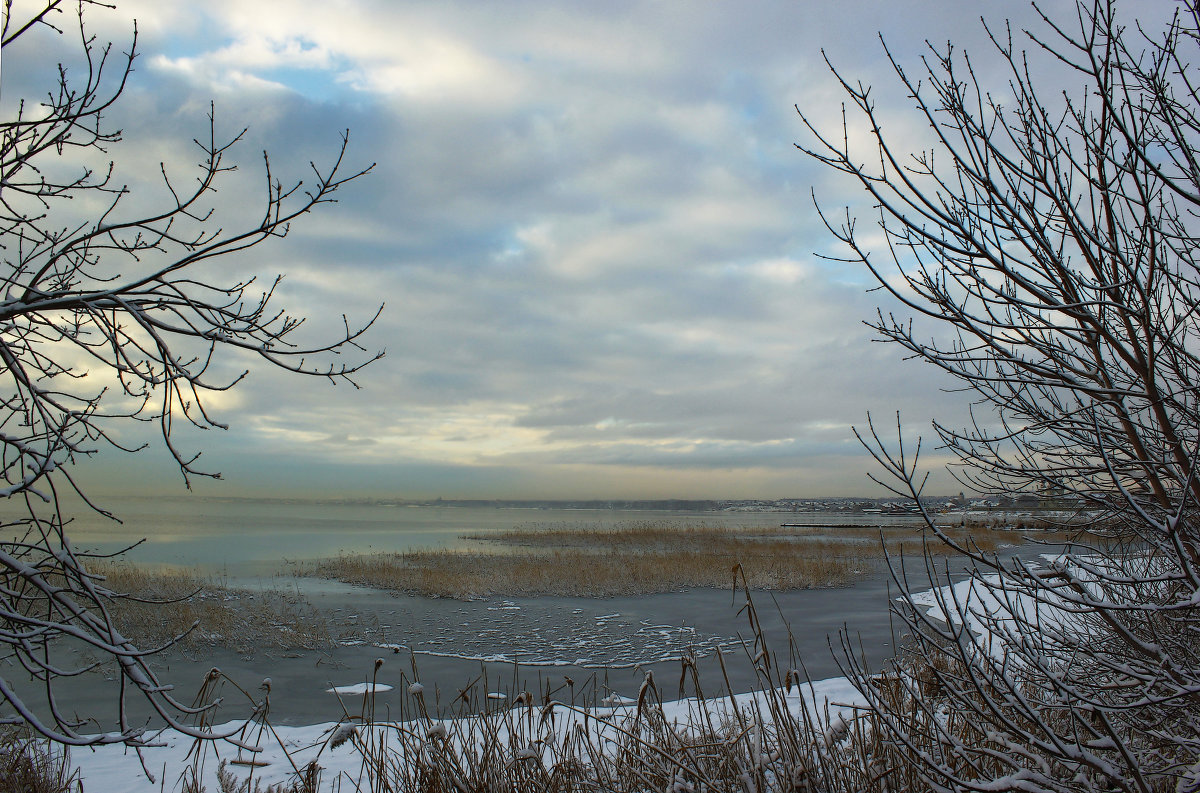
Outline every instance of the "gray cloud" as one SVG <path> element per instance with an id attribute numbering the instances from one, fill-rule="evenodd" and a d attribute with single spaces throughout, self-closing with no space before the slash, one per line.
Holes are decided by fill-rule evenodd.
<path id="1" fill-rule="evenodd" d="M 898 56 L 914 67 L 925 41 L 955 38 L 982 50 L 979 15 L 994 16 L 991 3 L 758 2 L 677 7 L 649 2 L 504 5 L 360 2 L 309 5 L 305 15 L 264 3 L 244 8 L 231 0 L 171 9 L 138 0 L 121 11 L 141 17 L 143 59 L 119 116 L 129 142 L 114 151 L 126 178 L 153 191 L 158 159 L 179 170 L 195 161 L 188 142 L 203 128 L 211 97 L 228 134 L 249 125 L 238 172 L 220 195 L 224 222 L 251 216 L 261 191 L 261 150 L 267 149 L 284 180 L 304 178 L 308 161 L 327 162 L 341 129 L 351 128 L 350 161 L 377 169 L 278 243 L 212 266 L 219 277 L 286 272 L 280 303 L 308 317 L 313 339 L 388 304 L 367 342 L 389 354 L 360 377 L 363 391 L 299 382 L 235 357 L 227 371 L 254 370 L 234 398 L 218 400 L 232 431 L 188 438 L 241 485 L 383 491 L 399 494 L 590 495 L 754 495 L 861 491 L 868 465 L 848 429 L 870 410 L 887 415 L 899 408 L 920 428 L 934 415 L 963 417 L 964 396 L 941 392 L 947 382 L 871 339 L 864 326 L 880 296 L 865 293 L 865 273 L 818 259 L 834 249 L 811 204 L 814 189 L 825 206 L 863 208 L 861 196 L 793 148 L 804 133 L 792 105 L 840 124 L 840 98 L 821 57 L 822 48 L 851 75 L 876 83 L 891 131 L 919 146 L 924 128 L 909 114 L 881 56 L 874 28 L 884 29 Z M 12 69 L 6 58 L 5 79 L 33 80 L 37 70 Z M 120 33 L 119 17 L 110 14 L 105 29 Z"/>

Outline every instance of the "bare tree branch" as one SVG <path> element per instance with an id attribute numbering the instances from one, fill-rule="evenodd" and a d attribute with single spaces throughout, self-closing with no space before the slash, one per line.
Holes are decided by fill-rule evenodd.
<path id="1" fill-rule="evenodd" d="M 1045 566 L 1002 560 L 947 535 L 934 515 L 924 515 L 931 541 L 950 544 L 969 565 L 968 582 L 955 587 L 926 560 L 935 602 L 920 601 L 902 570 L 894 578 L 903 595 L 898 613 L 912 640 L 896 671 L 937 683 L 907 699 L 915 713 L 898 713 L 881 680 L 850 664 L 888 746 L 917 765 L 932 790 L 1195 790 L 1200 788 L 1200 446 L 1200 224 L 1200 96 L 1192 64 L 1200 38 L 1200 6 L 1189 1 L 1157 35 L 1123 23 L 1114 0 L 1079 0 L 1075 17 L 1059 21 L 1043 14 L 1039 31 L 1026 32 L 1022 50 L 1008 27 L 987 27 L 994 61 L 1007 75 L 996 94 L 982 85 L 973 60 L 950 47 L 930 49 L 918 76 L 910 76 L 884 46 L 897 78 L 929 132 L 929 149 L 909 154 L 892 147 L 868 89 L 829 66 L 846 97 L 848 117 L 833 131 L 798 108 L 811 139 L 801 150 L 864 188 L 874 202 L 884 250 L 872 250 L 848 211 L 841 219 L 817 207 L 826 227 L 894 300 L 948 332 L 946 340 L 919 337 L 911 319 L 880 312 L 870 324 L 882 338 L 958 379 L 977 401 L 966 428 L 933 424 L 943 447 L 956 457 L 956 478 L 981 494 L 1037 493 L 1073 506 L 1088 521 L 1077 542 Z M 886 487 L 920 501 L 925 476 L 902 443 L 884 441 L 871 421 L 860 438 L 883 468 Z M 870 151 L 851 150 L 851 125 L 870 131 Z M 1077 83 L 1057 88 L 1044 85 L 1047 64 Z"/>
<path id="2" fill-rule="evenodd" d="M 79 492 L 70 467 L 105 446 L 124 448 L 110 428 L 131 421 L 154 421 L 185 482 L 195 476 L 218 477 L 220 473 L 198 467 L 199 453 L 182 448 L 176 440 L 179 422 L 201 428 L 225 428 L 206 406 L 210 395 L 234 387 L 246 373 L 215 378 L 209 368 L 236 349 L 253 353 L 268 366 L 356 387 L 353 375 L 383 354 L 366 352 L 360 341 L 379 313 L 356 326 L 344 318 L 342 332 L 314 344 L 298 339 L 304 320 L 274 306 L 278 278 L 261 288 L 253 278 L 220 283 L 206 267 L 210 260 L 242 252 L 288 233 L 291 223 L 335 199 L 336 192 L 372 169 L 345 166 L 349 135 L 344 133 L 328 166 L 312 164 L 309 181 L 282 182 L 263 152 L 264 196 L 260 215 L 242 228 L 223 229 L 212 223 L 216 186 L 234 167 L 230 159 L 243 134 L 220 139 L 213 111 L 204 135 L 194 140 L 200 160 L 193 182 L 175 177 L 164 164 L 158 167 L 170 200 L 149 213 L 128 213 L 129 188 L 112 183 L 113 162 L 99 169 L 92 165 L 123 137 L 104 120 L 127 86 L 137 54 L 136 26 L 126 53 L 97 42 L 86 27 L 86 12 L 103 3 L 47 0 L 22 19 L 6 1 L 2 47 L 34 35 L 68 35 L 70 18 L 78 35 L 78 65 L 58 67 L 56 82 L 35 109 L 19 104 L 13 117 L 0 120 L 0 468 L 0 497 L 22 504 L 26 517 L 5 523 L 0 541 L 0 661 L 5 669 L 19 668 L 43 684 L 41 701 L 26 701 L 0 672 L 0 723 L 26 724 L 56 741 L 76 745 L 122 742 L 137 746 L 146 740 L 141 727 L 130 722 L 127 695 L 136 694 L 170 725 L 196 737 L 232 737 L 189 726 L 187 719 L 202 710 L 177 701 L 146 660 L 161 648 L 144 648 L 115 623 L 107 604 L 121 595 L 106 588 L 70 542 L 59 499 L 61 489 Z M 68 649 L 83 647 L 117 665 L 115 729 L 67 713 L 55 693 L 57 682 L 86 673 L 95 665 L 67 666 Z M 65 202 L 85 196 L 102 199 L 102 208 L 93 218 L 71 221 Z"/>

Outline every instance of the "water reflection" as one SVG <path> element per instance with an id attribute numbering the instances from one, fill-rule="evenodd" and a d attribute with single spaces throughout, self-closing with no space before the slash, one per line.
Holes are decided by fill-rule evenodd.
<path id="1" fill-rule="evenodd" d="M 278 573 L 282 562 L 310 560 L 344 553 L 397 552 L 419 549 L 470 547 L 461 534 L 485 534 L 534 525 L 574 526 L 582 529 L 647 523 L 676 526 L 774 527 L 797 519 L 796 513 L 712 512 L 424 507 L 318 502 L 294 502 L 185 496 L 129 499 L 105 504 L 122 520 L 121 524 L 81 509 L 67 530 L 76 548 L 110 553 L 140 542 L 128 555 L 129 560 L 144 564 L 194 566 L 206 573 L 242 578 Z M 825 522 L 837 517 L 822 513 L 811 517 Z"/>

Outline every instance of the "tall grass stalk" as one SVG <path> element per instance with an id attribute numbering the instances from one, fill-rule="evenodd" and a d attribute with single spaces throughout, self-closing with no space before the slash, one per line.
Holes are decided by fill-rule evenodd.
<path id="1" fill-rule="evenodd" d="M 17 728 L 0 730 L 0 793 L 70 793 L 81 789 L 77 774 L 72 770 L 68 748 L 56 745 Z"/>
<path id="2" fill-rule="evenodd" d="M 511 688 L 497 695 L 498 682 L 482 674 L 452 695 L 423 686 L 415 660 L 398 676 L 406 694 L 390 713 L 379 714 L 369 694 L 356 711 L 348 707 L 319 743 L 287 757 L 294 789 L 306 791 L 335 753 L 353 752 L 354 762 L 324 776 L 322 791 L 445 793 L 464 791 L 518 791 L 536 793 L 666 791 L 673 793 L 712 791 L 846 791 L 927 790 L 912 763 L 880 740 L 881 732 L 874 716 L 852 704 L 820 701 L 790 637 L 781 655 L 769 642 L 741 570 L 736 573 L 745 598 L 742 611 L 749 627 L 744 656 L 717 656 L 723 670 L 736 663 L 752 664 L 758 685 L 747 694 L 710 697 L 703 689 L 696 659 L 681 659 L 678 679 L 662 680 L 647 672 L 636 697 L 618 699 L 594 675 L 585 687 L 569 682 L 532 691 Z M 928 681 L 915 674 L 876 677 L 878 696 L 892 697 L 890 714 L 921 713 L 929 706 Z M 220 773 L 250 791 L 259 770 L 253 765 L 233 766 L 227 762 Z M 274 735 L 265 716 L 258 720 L 257 735 L 268 740 Z M 198 767 L 211 745 L 199 745 L 192 767 Z M 384 662 L 380 658 L 369 678 L 374 683 Z M 213 687 L 204 696 L 217 696 Z"/>

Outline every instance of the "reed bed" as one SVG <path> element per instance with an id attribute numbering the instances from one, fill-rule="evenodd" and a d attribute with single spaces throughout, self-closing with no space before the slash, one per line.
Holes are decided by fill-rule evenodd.
<path id="1" fill-rule="evenodd" d="M 252 591 L 228 587 L 216 580 L 185 569 L 140 566 L 124 562 L 105 561 L 91 564 L 88 571 L 103 578 L 103 586 L 118 595 L 106 604 L 116 623 L 127 635 L 136 635 L 145 643 L 159 645 L 174 641 L 178 646 L 194 650 L 220 645 L 246 655 L 260 649 L 326 649 L 336 644 L 336 629 L 332 622 L 297 595 L 274 589 Z"/>
<path id="2" fill-rule="evenodd" d="M 1027 518 L 1018 520 L 969 521 L 957 524 L 939 525 L 939 530 L 956 543 L 989 553 L 1028 542 L 1036 542 L 1054 545 L 1077 541 L 1081 529 L 1042 523 L 1040 520 Z M 927 530 L 917 527 L 887 527 L 883 528 L 856 528 L 838 532 L 839 536 L 848 539 L 858 539 L 874 545 L 870 550 L 881 553 L 880 539 L 889 553 L 926 553 L 936 556 L 952 556 L 958 554 L 953 548 L 927 534 Z M 925 540 L 930 540 L 925 548 Z"/>
<path id="3" fill-rule="evenodd" d="M 302 574 L 424 596 L 466 599 L 494 596 L 570 596 L 601 597 L 663 593 L 694 588 L 730 587 L 734 566 L 740 566 L 749 584 L 755 590 L 783 590 L 845 586 L 875 569 L 884 557 L 879 542 L 882 533 L 887 552 L 894 555 L 946 554 L 954 551 L 939 541 L 926 544 L 916 528 L 710 527 L 682 528 L 650 523 L 613 527 L 535 526 L 494 533 L 463 535 L 475 546 L 466 550 L 423 550 L 399 553 L 345 554 L 300 567 Z M 951 527 L 947 533 L 986 552 L 1022 542 L 1027 534 L 987 527 Z M 1050 533 L 1038 532 L 1050 542 Z"/>
<path id="4" fill-rule="evenodd" d="M 616 697 L 600 674 L 581 681 L 543 677 L 540 691 L 524 690 L 481 674 L 461 689 L 425 688 L 414 656 L 398 671 L 379 658 L 366 680 L 392 683 L 408 695 L 379 712 L 371 694 L 343 703 L 342 717 L 314 740 L 286 741 L 270 723 L 270 687 L 258 696 L 236 687 L 255 713 L 236 738 L 264 749 L 253 762 L 218 753 L 220 744 L 196 740 L 185 768 L 173 768 L 163 787 L 192 793 L 285 792 L 298 793 L 512 791 L 539 793 L 754 791 L 761 793 L 808 791 L 923 791 L 936 789 L 916 758 L 987 742 L 968 712 L 942 710 L 949 701 L 938 682 L 963 674 L 952 658 L 913 654 L 894 636 L 901 653 L 885 673 L 870 675 L 854 660 L 855 650 L 843 636 L 843 652 L 861 688 L 846 699 L 827 701 L 805 675 L 803 661 L 789 633 L 779 654 L 759 619 L 748 578 L 735 569 L 738 588 L 745 596 L 742 613 L 748 624 L 744 654 L 705 660 L 683 657 L 676 676 L 646 674 L 635 698 Z M 698 664 L 751 664 L 757 681 L 752 691 L 734 696 L 727 673 L 723 692 L 704 691 Z M 907 725 L 935 719 L 940 729 L 914 732 L 922 743 L 911 746 L 892 740 L 885 719 L 903 719 Z M 214 668 L 206 678 L 196 705 L 228 698 L 222 673 Z M 199 728 L 211 727 L 215 710 L 197 716 Z M 995 769 L 980 766 L 981 781 Z"/>
<path id="5" fill-rule="evenodd" d="M 571 549 L 532 552 L 522 555 L 438 550 L 388 554 L 346 555 L 312 564 L 307 574 L 383 589 L 430 596 L 468 599 L 492 596 L 568 596 L 599 597 L 653 594 L 693 588 L 717 588 L 730 586 L 734 564 L 742 563 L 753 588 L 773 590 L 843 586 L 865 571 L 859 560 L 848 557 L 805 557 L 782 555 L 768 546 L 743 547 L 737 552 L 716 550 L 609 554 L 595 551 Z"/>
<path id="6" fill-rule="evenodd" d="M 669 680 L 646 675 L 634 698 L 615 697 L 600 675 L 581 681 L 543 679 L 541 691 L 526 691 L 481 674 L 462 688 L 445 692 L 423 685 L 416 660 L 410 657 L 406 669 L 392 670 L 379 658 L 366 678 L 373 684 L 384 678 L 408 694 L 384 712 L 369 694 L 344 705 L 340 720 L 298 742 L 270 724 L 270 690 L 251 696 L 212 669 L 196 699 L 196 705 L 244 697 L 255 713 L 235 734 L 237 740 L 262 750 L 249 755 L 223 744 L 196 739 L 182 764 L 165 769 L 160 789 L 197 793 L 442 793 L 518 791 L 522 793 L 639 793 L 643 791 L 793 793 L 809 791 L 890 793 L 944 789 L 922 766 L 921 756 L 949 756 L 975 746 L 975 764 L 962 771 L 985 786 L 1007 769 L 1006 750 L 983 732 L 969 709 L 953 708 L 941 683 L 966 673 L 953 657 L 920 655 L 904 650 L 885 672 L 870 675 L 853 661 L 853 647 L 842 644 L 860 687 L 826 700 L 823 688 L 807 679 L 796 646 L 789 640 L 780 654 L 765 633 L 748 590 L 743 613 L 749 624 L 744 654 L 700 661 L 685 657 Z M 723 671 L 736 663 L 751 664 L 757 677 L 754 690 L 740 695 L 703 690 L 697 664 L 718 663 Z M 912 744 L 894 740 L 888 722 L 908 724 Z M 1175 789 L 1174 778 L 1157 778 L 1148 789 L 1161 793 Z M 196 716 L 198 728 L 213 728 L 214 710 Z M 50 781 L 67 778 L 49 756 Z M 35 793 L 66 793 L 63 787 L 34 787 Z"/>
<path id="7" fill-rule="evenodd" d="M 713 550 L 718 553 L 760 549 L 765 553 L 790 553 L 813 558 L 868 554 L 880 555 L 880 540 L 890 553 L 921 553 L 925 550 L 935 555 L 954 554 L 954 550 L 939 541 L 930 542 L 927 550 L 923 548 L 924 531 L 918 526 L 852 527 L 830 526 L 679 527 L 636 523 L 629 526 L 589 528 L 556 525 L 524 527 L 502 532 L 463 535 L 462 539 L 512 548 L 580 548 L 608 552 L 666 552 L 688 551 L 702 553 Z M 949 537 L 961 543 L 970 543 L 981 550 L 994 551 L 1004 546 L 1023 543 L 1035 532 L 1010 528 L 1003 524 L 986 525 L 973 523 L 940 527 Z M 1037 529 L 1036 535 L 1046 541 L 1061 541 L 1068 533 Z"/>

